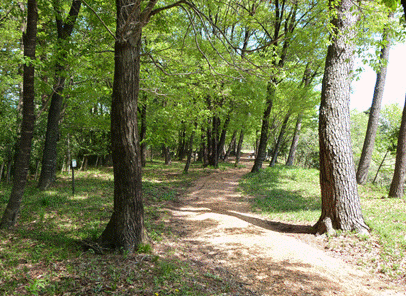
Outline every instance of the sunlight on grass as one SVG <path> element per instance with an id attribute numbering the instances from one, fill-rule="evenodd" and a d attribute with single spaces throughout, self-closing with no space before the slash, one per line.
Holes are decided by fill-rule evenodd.
<path id="1" fill-rule="evenodd" d="M 362 265 L 368 265 L 370 269 L 375 269 L 382 273 L 396 277 L 402 276 L 406 269 L 406 199 L 387 199 L 388 189 L 369 184 L 364 186 L 359 186 L 359 191 L 363 213 L 366 223 L 371 227 L 371 236 L 367 238 L 357 237 L 352 233 L 344 234 L 334 244 L 334 238 L 331 238 L 331 245 L 336 249 L 343 249 L 343 253 L 351 251 L 346 247 L 347 243 L 352 244 L 356 241 L 360 252 L 370 252 L 374 244 L 379 243 L 379 254 L 363 262 Z M 273 220 L 299 223 L 304 222 L 315 223 L 320 215 L 321 207 L 318 170 L 306 169 L 294 167 L 276 166 L 276 167 L 263 169 L 259 173 L 247 175 L 240 184 L 245 194 L 253 197 L 251 200 L 253 208 Z"/>
<path id="2" fill-rule="evenodd" d="M 309 170 L 279 166 L 271 168 L 266 168 L 255 174 L 250 174 L 243 179 L 241 183 L 241 187 L 246 194 L 255 197 L 251 200 L 254 209 L 263 213 L 275 220 L 314 222 L 319 218 L 321 205 L 320 198 L 320 191 L 318 185 L 318 170 Z"/>
<path id="3" fill-rule="evenodd" d="M 151 294 L 153 290 L 162 295 L 173 295 L 175 291 L 181 295 L 206 295 L 192 284 L 197 278 L 194 272 L 187 270 L 186 263 L 155 258 L 151 255 L 152 260 L 145 260 L 145 254 L 130 256 L 123 261 L 123 256 L 116 254 L 101 257 L 90 252 L 84 252 L 78 242 L 84 239 L 97 239 L 104 230 L 113 210 L 113 173 L 111 168 L 75 172 L 75 195 L 72 196 L 72 182 L 69 174 L 60 174 L 50 190 L 41 192 L 36 187 L 34 182 L 29 183 L 25 192 L 23 204 L 17 226 L 9 231 L 0 230 L 0 295 L 52 295 L 73 294 L 71 295 L 129 293 L 135 295 L 142 293 Z M 189 175 L 182 175 L 183 164 L 174 162 L 169 168 L 160 162 L 154 162 L 151 166 L 147 165 L 144 171 L 143 194 L 145 201 L 145 224 L 151 241 L 160 241 L 164 235 L 172 235 L 170 230 L 162 221 L 168 217 L 162 206 L 169 201 L 177 200 L 178 192 L 185 191 L 195 178 L 205 174 L 199 165 L 194 164 Z M 12 185 L 0 183 L 0 211 L 4 212 Z M 223 290 L 220 282 L 217 287 L 220 294 Z M 141 252 L 146 252 L 152 245 L 147 245 Z"/>

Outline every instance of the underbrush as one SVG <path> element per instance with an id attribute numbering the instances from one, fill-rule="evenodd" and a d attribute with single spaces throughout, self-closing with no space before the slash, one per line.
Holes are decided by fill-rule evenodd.
<path id="1" fill-rule="evenodd" d="M 183 164 L 175 162 L 170 166 L 166 166 L 161 162 L 149 162 L 143 173 L 143 195 L 145 203 L 145 224 L 152 244 L 141 246 L 138 253 L 125 256 L 113 253 L 101 256 L 94 254 L 92 250 L 84 251 L 79 243 L 83 239 L 95 239 L 100 236 L 111 216 L 113 207 L 113 173 L 111 168 L 93 169 L 83 172 L 79 171 L 75 172 L 75 195 L 73 195 L 70 174 L 59 174 L 55 183 L 49 190 L 42 192 L 35 188 L 36 183 L 30 182 L 27 187 L 17 226 L 10 230 L 0 230 L 0 295 L 182 295 L 207 295 L 225 292 L 224 282 L 206 277 L 204 272 L 171 256 L 170 251 L 159 256 L 153 254 L 153 244 L 172 236 L 171 229 L 165 226 L 164 221 L 169 214 L 162 208 L 166 203 L 176 201 L 179 195 L 197 178 L 210 173 L 212 169 L 200 169 L 200 164 L 193 164 L 189 174 L 182 174 Z M 11 185 L 0 183 L 0 213 L 4 212 L 11 189 Z"/>
<path id="2" fill-rule="evenodd" d="M 369 184 L 358 188 L 365 221 L 371 229 L 371 235 L 366 237 L 353 233 L 345 233 L 339 232 L 336 237 L 324 237 L 325 248 L 347 258 L 354 263 L 374 272 L 382 273 L 393 278 L 405 279 L 406 269 L 406 199 L 386 199 L 387 193 L 384 188 L 380 188 Z M 241 181 L 240 185 L 244 193 L 249 196 L 254 210 L 265 215 L 271 220 L 298 223 L 314 224 L 320 216 L 321 208 L 321 201 L 319 181 L 319 171 L 314 169 L 305 169 L 297 167 L 276 166 L 264 169 L 257 173 L 248 175 Z"/>

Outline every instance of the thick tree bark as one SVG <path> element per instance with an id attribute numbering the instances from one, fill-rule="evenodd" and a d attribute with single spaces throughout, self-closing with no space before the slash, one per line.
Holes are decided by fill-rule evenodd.
<path id="1" fill-rule="evenodd" d="M 294 134 L 291 145 L 288 158 L 286 162 L 286 166 L 293 166 L 296 152 L 299 141 L 299 137 L 300 133 L 302 120 L 303 116 L 303 113 L 298 114 L 298 115 L 295 127 Z"/>
<path id="2" fill-rule="evenodd" d="M 367 180 L 369 168 L 370 164 L 372 160 L 372 155 L 374 148 L 376 133 L 378 128 L 380 112 L 386 78 L 387 70 L 387 62 L 389 59 L 389 54 L 391 42 L 390 34 L 386 28 L 383 34 L 383 39 L 386 43 L 381 50 L 380 58 L 382 62 L 381 66 L 377 73 L 376 82 L 374 90 L 373 99 L 370 111 L 367 129 L 366 134 L 364 141 L 362 152 L 356 175 L 358 184 L 365 184 Z"/>
<path id="3" fill-rule="evenodd" d="M 281 145 L 283 141 L 283 140 L 287 125 L 288 122 L 291 114 L 290 110 L 289 110 L 285 117 L 283 121 L 279 135 L 273 151 L 272 160 L 271 158 L 270 165 L 268 166 L 272 167 L 276 164 L 279 151 Z"/>
<path id="4" fill-rule="evenodd" d="M 241 152 L 244 136 L 244 131 L 242 128 L 241 130 L 237 147 L 236 155 L 235 160 L 235 167 L 237 167 L 240 160 Z"/>
<path id="5" fill-rule="evenodd" d="M 12 189 L 8 203 L 0 223 L 0 228 L 8 228 L 14 226 L 17 220 L 21 205 L 26 184 L 29 166 L 35 120 L 35 104 L 34 106 L 35 93 L 34 76 L 35 72 L 34 65 L 27 62 L 24 66 L 23 83 L 23 116 L 21 128 L 21 135 L 19 148 L 15 166 L 15 171 Z M 27 0 L 27 27 L 26 31 L 23 35 L 24 51 L 24 56 L 31 60 L 35 60 L 36 39 L 37 31 L 37 23 L 38 17 L 36 0 Z"/>
<path id="6" fill-rule="evenodd" d="M 38 187 L 41 190 L 46 190 L 53 182 L 55 178 L 57 161 L 57 143 L 59 139 L 59 126 L 63 103 L 63 96 L 62 94 L 64 90 L 66 77 L 64 73 L 66 69 L 64 60 L 66 59 L 66 53 L 61 54 L 61 61 L 58 61 L 55 67 L 55 73 L 53 91 L 50 108 L 48 114 L 47 128 L 42 161 L 42 167 Z M 58 50 L 63 50 L 64 44 L 71 35 L 78 15 L 80 10 L 81 4 L 81 0 L 74 0 L 72 3 L 69 14 L 63 22 L 59 6 L 60 5 L 59 0 L 55 2 L 56 19 L 57 29 L 57 46 Z"/>
<path id="7" fill-rule="evenodd" d="M 402 198 L 403 196 L 406 168 L 406 97 L 405 99 L 405 103 L 403 111 L 401 124 L 398 139 L 396 155 L 396 160 L 394 173 L 391 184 L 389 193 L 389 197 Z"/>
<path id="8" fill-rule="evenodd" d="M 117 23 L 115 49 L 115 71 L 113 87 L 111 117 L 111 128 L 112 150 L 114 173 L 114 209 L 110 220 L 100 238 L 101 244 L 109 247 L 121 248 L 125 251 L 132 252 L 142 243 L 146 241 L 146 232 L 144 224 L 144 214 L 142 196 L 140 147 L 137 120 L 137 104 L 139 91 L 140 73 L 140 58 L 142 29 L 147 23 L 153 8 L 157 1 L 150 1 L 141 12 L 141 0 L 116 0 Z"/>
<path id="9" fill-rule="evenodd" d="M 342 0 L 338 3 L 330 1 L 331 8 L 336 11 L 331 23 L 335 31 L 331 38 L 331 44 L 328 49 L 323 80 L 319 118 L 320 168 L 320 178 L 322 205 L 321 217 L 314 227 L 318 233 L 334 233 L 336 229 L 366 233 L 369 228 L 365 223 L 362 214 L 355 173 L 350 134 L 350 125 L 349 106 L 351 74 L 353 63 L 355 28 L 357 18 L 354 13 L 354 3 L 350 0 Z"/>
<path id="10" fill-rule="evenodd" d="M 268 85 L 266 107 L 263 114 L 261 130 L 260 138 L 258 146 L 258 151 L 255 160 L 254 164 L 251 170 L 252 173 L 257 172 L 262 168 L 263 161 L 265 161 L 268 136 L 269 126 L 269 119 L 272 108 L 275 95 L 276 89 L 275 85 L 270 81 Z"/>

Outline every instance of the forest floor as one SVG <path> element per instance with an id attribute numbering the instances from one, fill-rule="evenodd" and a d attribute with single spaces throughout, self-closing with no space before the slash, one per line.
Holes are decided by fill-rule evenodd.
<path id="1" fill-rule="evenodd" d="M 204 273 L 206 278 L 219 279 L 227 279 L 226 283 L 230 291 L 221 295 L 391 295 L 406 295 L 406 288 L 403 283 L 396 283 L 376 274 L 372 274 L 356 265 L 352 254 L 330 252 L 327 247 L 325 238 L 310 234 L 310 225 L 296 225 L 275 221 L 269 221 L 264 217 L 252 212 L 248 197 L 241 194 L 238 190 L 238 184 L 241 177 L 249 172 L 253 162 L 246 160 L 243 167 L 215 172 L 198 180 L 167 209 L 170 213 L 165 222 L 171 229 L 174 239 L 168 238 L 154 246 L 154 253 L 161 256 L 171 251 L 173 256 Z"/>

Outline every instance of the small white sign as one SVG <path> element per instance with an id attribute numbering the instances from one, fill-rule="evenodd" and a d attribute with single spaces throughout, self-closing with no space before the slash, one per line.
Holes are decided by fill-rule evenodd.
<path id="1" fill-rule="evenodd" d="M 72 168 L 76 168 L 77 166 L 77 164 L 76 159 L 73 159 L 72 162 Z"/>

